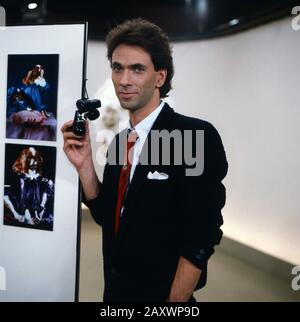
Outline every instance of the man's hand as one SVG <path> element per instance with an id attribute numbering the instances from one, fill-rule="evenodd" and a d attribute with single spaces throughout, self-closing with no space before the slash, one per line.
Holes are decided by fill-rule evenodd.
<path id="1" fill-rule="evenodd" d="M 86 131 L 85 135 L 81 137 L 76 135 L 72 132 L 71 127 L 73 123 L 73 119 L 63 124 L 61 128 L 63 135 L 64 141 L 64 145 L 63 149 L 71 163 L 72 163 L 79 172 L 86 164 L 90 164 L 92 161 L 92 153 L 90 140 L 88 123 L 86 121 Z"/>
<path id="2" fill-rule="evenodd" d="M 169 297 L 167 300 L 169 302 L 187 302 L 191 297 L 196 287 L 200 277 L 202 271 L 186 259 L 184 257 L 180 257 L 177 268 L 176 274 L 174 279 Z"/>
<path id="3" fill-rule="evenodd" d="M 86 128 L 85 135 L 81 137 L 76 135 L 72 132 L 71 127 L 73 123 L 73 119 L 65 123 L 64 123 L 61 129 L 64 139 L 64 145 L 63 149 L 71 163 L 74 165 L 79 175 L 86 198 L 87 199 L 93 199 L 97 197 L 99 193 L 100 186 L 93 163 L 92 158 L 92 152 L 90 140 L 88 122 L 86 122 Z"/>

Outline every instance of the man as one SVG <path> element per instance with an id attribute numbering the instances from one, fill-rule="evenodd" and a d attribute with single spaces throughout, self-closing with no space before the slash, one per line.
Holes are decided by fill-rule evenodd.
<path id="1" fill-rule="evenodd" d="M 65 123 L 62 128 L 65 143 L 64 151 L 79 173 L 84 194 L 83 198 L 96 222 L 102 226 L 105 288 L 104 293 L 104 301 L 122 302 L 151 301 L 193 301 L 193 291 L 204 286 L 206 282 L 207 261 L 214 251 L 214 246 L 220 242 L 222 235 L 220 228 L 223 222 L 221 212 L 225 202 L 225 189 L 221 182 L 227 172 L 227 163 L 222 143 L 217 131 L 210 123 L 178 114 L 162 101 L 171 88 L 171 82 L 173 75 L 173 65 L 170 46 L 166 35 L 158 26 L 141 19 L 135 19 L 124 23 L 113 29 L 107 36 L 108 57 L 112 70 L 112 80 L 121 106 L 129 111 L 130 124 L 128 130 L 117 135 L 109 150 L 102 183 L 98 181 L 92 159 L 88 127 L 86 135 L 81 138 L 66 130 L 71 126 L 72 121 Z M 158 162 L 151 162 L 155 148 L 160 154 L 166 152 L 166 146 L 158 145 L 153 136 L 162 130 L 168 133 L 191 134 L 170 146 L 168 163 L 162 161 L 161 154 Z M 184 151 L 186 147 L 191 148 L 194 156 L 200 151 L 204 161 L 204 170 L 192 175 L 186 170 L 193 170 L 189 161 L 178 164 L 178 157 L 183 156 L 181 152 L 175 154 L 175 150 Z M 125 134 L 126 139 L 128 133 L 127 154 L 118 150 L 127 142 L 121 142 Z M 204 134 L 204 146 L 197 140 L 199 132 Z M 125 157 L 126 164 L 121 166 Z M 110 160 L 118 160 L 116 164 Z"/>

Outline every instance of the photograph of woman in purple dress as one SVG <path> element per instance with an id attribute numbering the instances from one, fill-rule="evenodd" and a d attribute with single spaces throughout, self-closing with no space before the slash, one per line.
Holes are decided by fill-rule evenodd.
<path id="1" fill-rule="evenodd" d="M 55 141 L 56 137 L 56 129 L 57 123 L 56 119 L 57 105 L 58 62 L 58 61 L 58 55 L 8 55 L 7 112 L 6 138 L 37 140 Z"/>
<path id="2" fill-rule="evenodd" d="M 29 146 L 9 144 L 6 145 L 5 180 L 4 203 L 4 224 L 8 225 L 48 230 L 53 230 L 54 206 L 54 196 L 55 186 L 54 182 L 55 174 L 56 147 Z"/>

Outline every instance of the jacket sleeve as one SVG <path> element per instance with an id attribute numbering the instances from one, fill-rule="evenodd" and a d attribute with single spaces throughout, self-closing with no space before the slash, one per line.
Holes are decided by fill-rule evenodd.
<path id="1" fill-rule="evenodd" d="M 105 200 L 107 197 L 105 196 L 106 184 L 108 180 L 107 178 L 108 176 L 108 166 L 107 163 L 104 169 L 102 184 L 100 181 L 100 189 L 99 193 L 97 197 L 93 199 L 87 200 L 82 190 L 82 201 L 89 209 L 92 216 L 96 223 L 100 225 L 101 227 L 103 224 L 103 219 L 105 208 Z"/>
<path id="2" fill-rule="evenodd" d="M 82 192 L 82 202 L 88 207 L 91 214 L 96 223 L 102 226 L 102 195 L 101 191 L 102 187 L 102 185 L 101 183 L 100 191 L 97 197 L 93 199 L 87 200 L 83 191 Z"/>
<path id="3" fill-rule="evenodd" d="M 221 211 L 225 203 L 225 188 L 221 181 L 226 176 L 228 167 L 225 153 L 221 139 L 217 131 L 210 123 L 204 131 L 204 169 L 201 175 L 195 176 L 187 176 L 185 171 L 181 176 L 180 190 L 182 209 L 182 228 L 180 244 L 180 255 L 184 257 L 189 261 L 202 270 L 206 270 L 207 262 L 210 257 L 214 252 L 214 246 L 220 243 L 223 234 L 220 228 L 223 223 Z"/>

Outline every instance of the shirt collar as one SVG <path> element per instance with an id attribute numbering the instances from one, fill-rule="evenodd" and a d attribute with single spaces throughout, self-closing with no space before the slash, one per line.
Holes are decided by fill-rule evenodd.
<path id="1" fill-rule="evenodd" d="M 162 99 L 161 102 L 159 106 L 145 118 L 141 121 L 133 128 L 131 126 L 130 121 L 129 119 L 128 130 L 130 133 L 132 130 L 136 130 L 137 133 L 139 138 L 146 137 L 151 129 L 155 121 L 162 109 L 164 105 L 164 101 Z"/>

